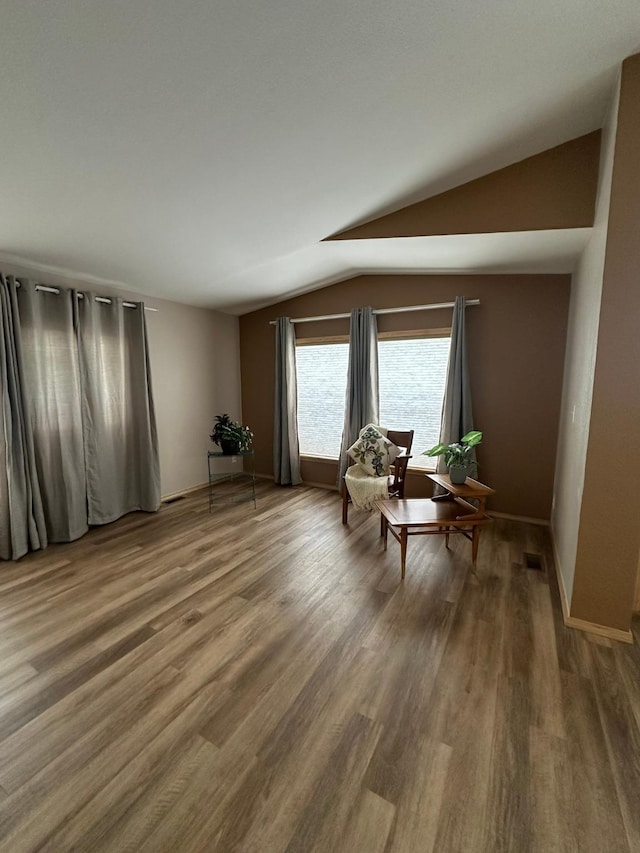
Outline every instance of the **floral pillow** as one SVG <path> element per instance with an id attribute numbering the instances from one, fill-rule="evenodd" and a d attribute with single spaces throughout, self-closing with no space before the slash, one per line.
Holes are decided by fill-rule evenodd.
<path id="1" fill-rule="evenodd" d="M 388 475 L 390 466 L 400 453 L 400 449 L 385 437 L 374 425 L 370 424 L 361 431 L 358 439 L 346 452 L 370 475 L 379 477 Z"/>

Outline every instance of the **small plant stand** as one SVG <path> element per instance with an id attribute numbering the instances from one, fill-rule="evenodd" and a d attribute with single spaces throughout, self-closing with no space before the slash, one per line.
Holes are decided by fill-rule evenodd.
<path id="1" fill-rule="evenodd" d="M 256 490 L 255 457 L 253 449 L 244 451 L 239 451 L 234 454 L 227 454 L 220 451 L 208 451 L 207 455 L 209 494 L 209 512 L 212 512 L 214 505 L 222 501 L 233 502 L 252 500 L 256 509 Z M 240 480 L 247 482 L 248 488 L 238 495 L 228 496 L 215 495 L 215 486 L 223 482 L 231 482 Z M 239 471 L 212 472 L 212 459 L 227 459 L 231 461 L 241 459 L 243 464 L 243 469 Z M 249 460 L 250 468 L 249 472 L 244 468 Z"/>

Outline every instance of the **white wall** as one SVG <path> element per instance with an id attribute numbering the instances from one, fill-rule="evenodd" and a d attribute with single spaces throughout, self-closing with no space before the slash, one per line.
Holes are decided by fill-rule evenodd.
<path id="1" fill-rule="evenodd" d="M 112 287 L 90 284 L 64 276 L 5 263 L 0 259 L 0 268 L 4 273 L 27 277 L 34 281 L 54 286 L 75 287 L 97 293 L 144 301 L 146 306 L 157 308 L 157 312 L 146 311 L 152 377 L 159 440 L 162 496 L 168 495 L 207 482 L 207 450 L 212 448 L 209 436 L 215 414 L 227 411 L 233 418 L 241 419 L 240 358 L 239 351 L 239 322 L 237 317 L 210 310 L 183 305 L 176 302 L 141 296 L 134 291 L 117 290 Z"/>
<path id="2" fill-rule="evenodd" d="M 608 222 L 619 94 L 619 82 L 603 128 L 598 195 L 593 232 L 573 275 L 568 325 L 563 388 L 551 524 L 557 559 L 569 606 L 570 605 L 573 586 L 590 420 Z"/>

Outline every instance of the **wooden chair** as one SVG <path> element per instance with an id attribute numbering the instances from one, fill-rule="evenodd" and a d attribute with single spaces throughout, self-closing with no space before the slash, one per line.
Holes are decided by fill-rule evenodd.
<path id="1" fill-rule="evenodd" d="M 411 458 L 410 452 L 412 445 L 414 434 L 413 430 L 402 431 L 398 430 L 389 430 L 386 437 L 403 451 L 395 460 L 391 467 L 391 471 L 388 477 L 389 498 L 403 498 L 404 494 L 406 474 L 408 463 Z M 343 477 L 342 524 L 348 524 L 348 507 L 351 501 L 347 487 Z"/>

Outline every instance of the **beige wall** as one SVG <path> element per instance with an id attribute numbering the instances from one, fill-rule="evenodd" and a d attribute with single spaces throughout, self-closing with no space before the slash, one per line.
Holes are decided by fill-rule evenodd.
<path id="1" fill-rule="evenodd" d="M 640 58 L 639 54 L 624 61 L 622 69 L 601 302 L 590 424 L 571 608 L 571 614 L 576 618 L 624 630 L 629 630 L 632 614 L 640 544 L 640 493 L 634 486 L 640 479 L 640 446 L 638 438 L 640 419 L 640 335 L 637 328 L 640 315 L 640 170 L 637 163 L 640 146 Z"/>
<path id="2" fill-rule="evenodd" d="M 570 605 L 573 586 L 589 429 L 605 254 L 607 236 L 618 103 L 617 92 L 603 128 L 599 187 L 593 232 L 572 278 L 564 379 L 558 443 L 557 462 L 551 522 L 558 564 L 567 600 Z"/>
<path id="3" fill-rule="evenodd" d="M 4 273 L 25 276 L 35 281 L 53 285 L 75 287 L 104 295 L 114 295 L 144 301 L 147 306 L 157 308 L 157 312 L 146 312 L 153 386 L 159 439 L 162 495 L 166 495 L 204 483 L 207 479 L 206 451 L 211 448 L 209 433 L 215 415 L 224 411 L 236 418 L 241 418 L 239 343 L 238 318 L 215 311 L 187 306 L 171 301 L 141 296 L 132 291 L 119 290 L 4 263 L 0 260 L 0 268 Z"/>
<path id="4" fill-rule="evenodd" d="M 268 322 L 280 315 L 295 317 L 344 312 L 365 305 L 382 308 L 451 301 L 458 295 L 481 299 L 481 305 L 467 310 L 468 347 L 476 428 L 485 432 L 485 441 L 479 450 L 480 478 L 497 490 L 489 506 L 496 511 L 540 519 L 550 518 L 562 379 L 570 278 L 563 275 L 430 275 L 364 275 L 240 317 L 241 356 L 244 418 L 254 430 L 257 471 L 272 474 L 274 329 Z M 447 327 L 451 321 L 451 310 L 380 315 L 378 325 L 380 332 Z M 305 481 L 334 484 L 337 476 L 336 464 L 303 462 L 302 473 Z M 304 324 L 305 337 L 348 333 L 348 319 Z M 409 495 L 428 494 L 425 476 L 415 474 L 409 484 Z"/>
<path id="5" fill-rule="evenodd" d="M 159 309 L 158 313 L 147 312 L 147 316 L 159 437 L 163 496 L 207 481 L 206 452 L 213 448 L 209 435 L 215 415 L 227 411 L 233 418 L 241 419 L 241 407 L 238 318 L 214 311 L 154 300 Z"/>

